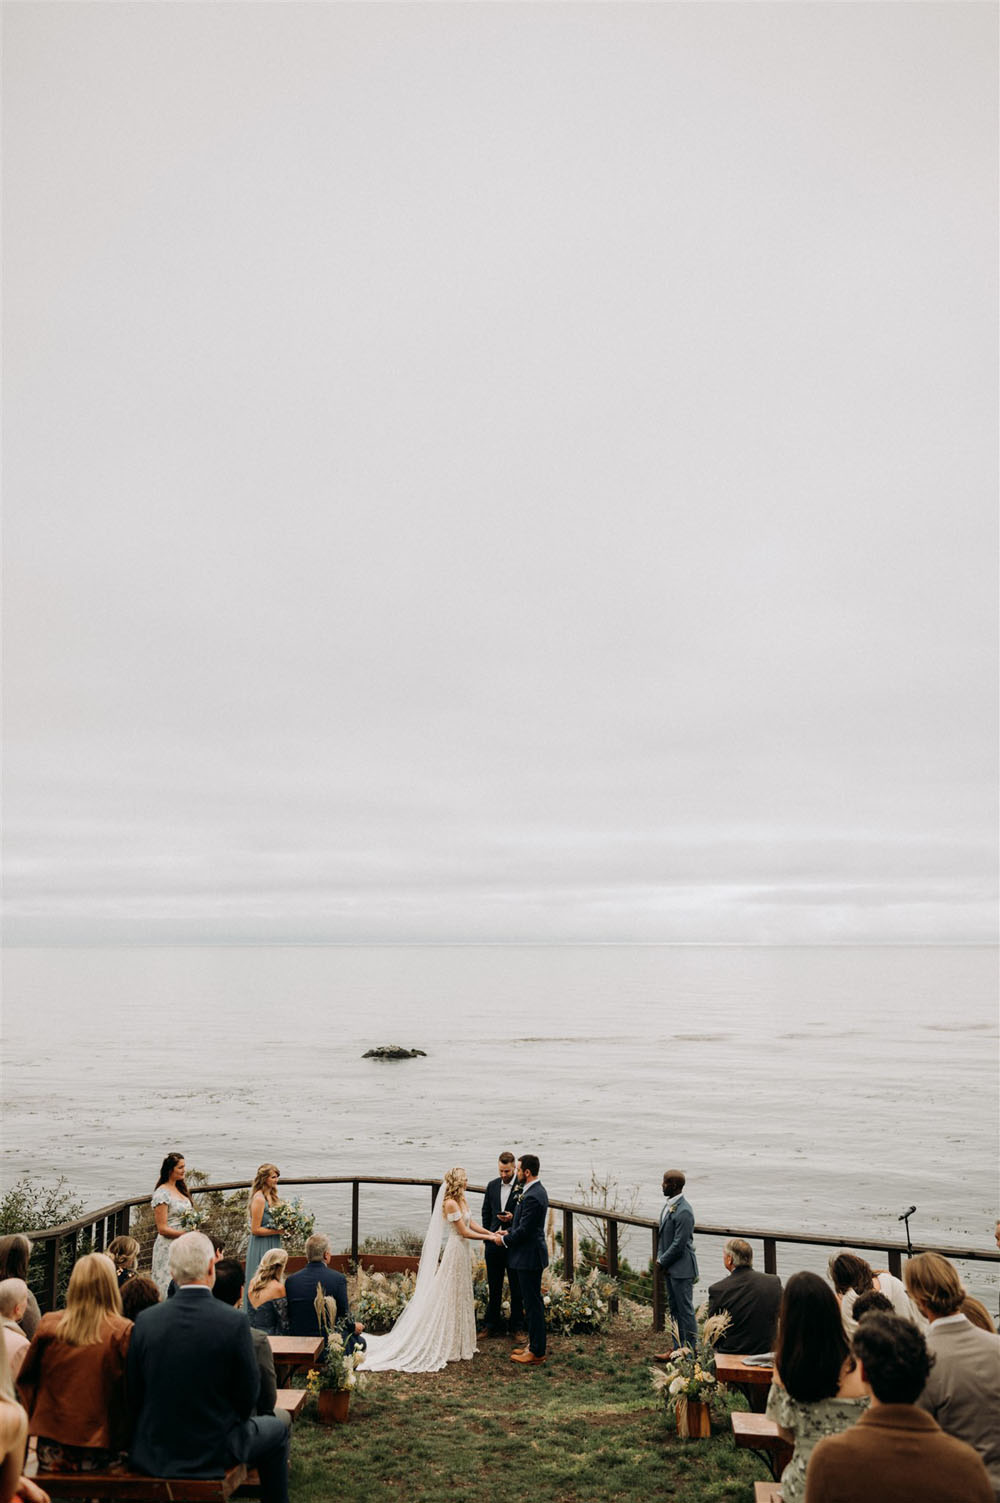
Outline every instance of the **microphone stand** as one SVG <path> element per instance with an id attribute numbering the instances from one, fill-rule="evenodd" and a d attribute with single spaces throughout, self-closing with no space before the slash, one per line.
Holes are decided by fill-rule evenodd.
<path id="1" fill-rule="evenodd" d="M 907 1255 L 908 1259 L 913 1257 L 912 1244 L 910 1236 L 909 1217 L 916 1211 L 916 1207 L 914 1206 L 897 1218 L 903 1221 L 905 1226 L 907 1243 Z"/>

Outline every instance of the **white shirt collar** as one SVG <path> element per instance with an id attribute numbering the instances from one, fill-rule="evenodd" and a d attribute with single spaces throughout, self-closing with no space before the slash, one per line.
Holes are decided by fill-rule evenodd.
<path id="1" fill-rule="evenodd" d="M 667 1197 L 665 1201 L 665 1208 L 670 1209 L 674 1207 L 683 1196 L 683 1192 L 678 1192 L 677 1194 Z"/>
<path id="2" fill-rule="evenodd" d="M 948 1316 L 942 1317 L 937 1317 L 931 1324 L 933 1330 L 941 1326 L 950 1325 L 954 1325 L 962 1322 L 971 1324 L 965 1315 L 960 1312 Z"/>

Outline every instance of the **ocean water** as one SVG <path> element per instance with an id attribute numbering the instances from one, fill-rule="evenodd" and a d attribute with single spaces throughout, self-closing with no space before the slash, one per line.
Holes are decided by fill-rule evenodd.
<path id="1" fill-rule="evenodd" d="M 993 948 L 771 948 L 644 946 L 305 947 L 8 949 L 3 959 L 3 1183 L 27 1174 L 49 1181 L 61 1173 L 87 1208 L 152 1189 L 163 1153 L 176 1148 L 214 1180 L 248 1178 L 263 1159 L 277 1162 L 285 1177 L 346 1173 L 431 1176 L 461 1162 L 475 1183 L 490 1176 L 501 1148 L 538 1152 L 549 1194 L 572 1199 L 593 1173 L 615 1179 L 640 1216 L 658 1214 L 663 1168 L 684 1168 L 699 1221 L 861 1238 L 901 1236 L 898 1214 L 914 1202 L 913 1239 L 990 1249 L 998 1207 L 998 964 Z M 362 1189 L 362 1233 L 424 1223 L 427 1191 Z M 338 1242 L 349 1235 L 349 1189 L 311 1189 L 303 1195 Z M 428 1057 L 394 1064 L 363 1060 L 364 1049 L 389 1041 L 424 1048 Z M 995 1305 L 996 1271 L 979 1266 L 971 1283 Z M 782 1253 L 782 1273 L 814 1261 L 794 1249 Z M 703 1251 L 704 1272 L 720 1277 L 716 1253 Z"/>

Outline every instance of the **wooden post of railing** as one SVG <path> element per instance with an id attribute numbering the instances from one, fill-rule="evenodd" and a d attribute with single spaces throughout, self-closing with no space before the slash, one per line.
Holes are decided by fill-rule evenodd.
<path id="1" fill-rule="evenodd" d="M 889 1271 L 897 1278 L 902 1279 L 903 1275 L 901 1251 L 890 1249 L 888 1253 Z"/>
<path id="2" fill-rule="evenodd" d="M 359 1258 L 359 1206 L 360 1186 L 359 1181 L 355 1180 L 352 1183 L 351 1241 L 351 1257 L 352 1263 L 356 1268 Z"/>
<path id="3" fill-rule="evenodd" d="M 60 1262 L 60 1256 L 62 1241 L 62 1237 L 56 1236 L 49 1239 L 46 1244 L 45 1255 L 45 1275 L 44 1292 L 47 1310 L 52 1311 L 56 1309 L 58 1301 Z"/>
<path id="4" fill-rule="evenodd" d="M 618 1237 L 618 1222 L 612 1218 L 608 1218 L 606 1223 L 607 1229 L 606 1237 L 608 1272 L 610 1278 L 617 1280 L 619 1272 Z M 618 1312 L 619 1303 L 617 1297 L 610 1301 L 612 1314 Z"/>
<path id="5" fill-rule="evenodd" d="M 764 1237 L 764 1270 L 766 1274 L 777 1275 L 777 1246 L 776 1239 L 769 1237 Z"/>
<path id="6" fill-rule="evenodd" d="M 574 1275 L 573 1212 L 569 1210 L 563 1210 L 563 1276 L 567 1283 L 572 1282 Z"/>
<path id="7" fill-rule="evenodd" d="M 653 1330 L 659 1332 L 664 1330 L 664 1303 L 662 1275 L 657 1259 L 659 1236 L 659 1229 L 655 1228 L 652 1233 L 652 1294 L 653 1316 Z"/>
<path id="8" fill-rule="evenodd" d="M 107 1242 L 106 1234 L 107 1222 L 107 1218 L 102 1218 L 94 1224 L 93 1231 L 93 1250 L 104 1252 Z"/>

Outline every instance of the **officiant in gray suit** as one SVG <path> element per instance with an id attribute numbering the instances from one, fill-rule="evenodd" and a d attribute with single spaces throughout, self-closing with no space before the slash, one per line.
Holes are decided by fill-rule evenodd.
<path id="1" fill-rule="evenodd" d="M 666 1280 L 670 1310 L 677 1329 L 679 1345 L 696 1346 L 697 1328 L 693 1300 L 693 1286 L 699 1272 L 693 1241 L 694 1221 L 693 1210 L 684 1196 L 685 1176 L 681 1170 L 669 1169 L 663 1175 L 662 1190 L 666 1199 L 660 1215 L 657 1260 Z"/>

